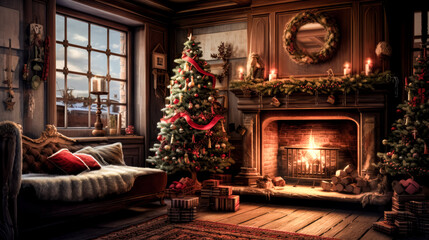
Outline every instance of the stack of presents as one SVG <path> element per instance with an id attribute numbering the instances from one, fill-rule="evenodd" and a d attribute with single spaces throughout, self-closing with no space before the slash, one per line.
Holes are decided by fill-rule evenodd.
<path id="1" fill-rule="evenodd" d="M 199 204 L 199 198 L 197 197 L 183 197 L 179 198 L 172 198 L 171 201 L 171 206 L 168 210 L 168 217 L 170 222 L 189 222 L 195 220 L 197 211 L 197 208 Z"/>
<path id="2" fill-rule="evenodd" d="M 384 211 L 384 221 L 376 222 L 373 226 L 375 230 L 391 235 L 399 234 L 400 235 L 412 235 L 417 232 L 424 235 L 429 236 L 429 201 L 425 200 L 425 195 L 421 193 L 421 189 L 418 183 L 411 179 L 406 180 L 394 181 L 393 184 L 394 194 L 392 198 L 392 211 Z"/>
<path id="3" fill-rule="evenodd" d="M 231 181 L 231 175 L 221 174 L 214 174 L 211 179 L 202 182 L 201 197 L 189 196 L 171 198 L 171 206 L 168 210 L 168 217 L 170 222 L 189 222 L 195 220 L 198 206 L 209 207 L 216 211 L 237 211 L 239 208 L 239 195 L 232 195 L 232 187 L 220 184 L 229 184 Z M 172 183 L 171 189 L 175 189 L 177 184 L 183 182 L 181 181 Z"/>
<path id="4" fill-rule="evenodd" d="M 221 183 L 228 183 L 221 179 L 210 179 L 203 181 L 201 192 L 201 198 L 200 205 L 204 207 L 209 207 L 216 211 L 237 211 L 239 208 L 239 195 L 232 195 L 232 187 L 230 186 L 221 185 Z"/>

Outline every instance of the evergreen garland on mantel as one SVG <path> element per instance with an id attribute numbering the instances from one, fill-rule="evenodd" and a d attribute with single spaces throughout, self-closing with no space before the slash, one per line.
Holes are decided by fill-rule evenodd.
<path id="1" fill-rule="evenodd" d="M 324 77 L 310 79 L 302 78 L 297 79 L 293 77 L 289 79 L 281 79 L 273 81 L 253 80 L 235 81 L 231 82 L 230 87 L 231 90 L 240 90 L 245 93 L 254 92 L 260 95 L 265 96 L 290 95 L 295 92 L 300 92 L 307 93 L 311 95 L 317 94 L 327 94 L 332 95 L 336 93 L 347 93 L 354 92 L 358 90 L 375 90 L 376 85 L 381 85 L 389 83 L 394 79 L 390 71 L 380 73 L 374 73 L 367 76 L 359 74 L 355 75 L 336 77 L 330 76 L 323 78 Z"/>

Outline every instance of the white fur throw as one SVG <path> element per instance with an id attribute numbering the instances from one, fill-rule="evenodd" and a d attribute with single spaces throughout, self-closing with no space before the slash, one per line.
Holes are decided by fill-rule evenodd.
<path id="1" fill-rule="evenodd" d="M 88 171 L 75 175 L 62 175 L 42 174 L 34 173 L 22 175 L 22 188 L 34 188 L 38 199 L 43 200 L 56 200 L 73 202 L 80 201 L 97 199 L 108 195 L 125 193 L 131 189 L 137 176 L 145 175 L 155 172 L 163 172 L 157 169 L 126 166 L 108 165 L 102 167 L 100 170 Z"/>

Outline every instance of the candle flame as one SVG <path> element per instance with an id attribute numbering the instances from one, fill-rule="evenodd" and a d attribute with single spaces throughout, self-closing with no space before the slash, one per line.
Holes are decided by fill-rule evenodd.
<path id="1" fill-rule="evenodd" d="M 344 66 L 345 66 L 346 69 L 349 68 L 349 63 L 346 62 Z"/>
<path id="2" fill-rule="evenodd" d="M 370 65 L 371 65 L 371 59 L 369 57 L 367 60 L 367 64 Z"/>
<path id="3" fill-rule="evenodd" d="M 239 72 L 242 73 L 243 73 L 243 68 L 239 68 Z"/>
<path id="4" fill-rule="evenodd" d="M 271 70 L 271 74 L 275 74 L 275 70 Z"/>

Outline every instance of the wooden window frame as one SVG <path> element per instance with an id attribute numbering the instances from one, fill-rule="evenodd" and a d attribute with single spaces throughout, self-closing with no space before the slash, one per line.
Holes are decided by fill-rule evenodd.
<path id="1" fill-rule="evenodd" d="M 132 124 L 133 122 L 133 114 L 132 95 L 133 91 L 132 68 L 132 32 L 130 27 L 86 14 L 81 12 L 58 6 L 56 6 L 56 10 L 54 16 L 54 20 L 57 14 L 83 21 L 89 24 L 92 24 L 123 32 L 126 34 L 126 50 L 125 54 L 108 53 L 112 56 L 119 56 L 126 57 L 126 80 L 115 78 L 110 78 L 109 80 L 121 81 L 126 83 L 126 93 L 127 95 L 125 104 L 112 104 L 106 99 L 104 103 L 109 108 L 114 105 L 126 107 L 126 120 L 125 125 Z M 88 127 L 70 127 L 64 124 L 64 127 L 59 127 L 58 130 L 71 136 L 87 136 L 94 127 L 91 126 L 91 117 L 88 113 Z M 70 46 L 89 51 L 88 67 L 90 70 L 90 51 L 93 51 L 102 53 L 106 53 L 106 51 L 85 47 L 69 43 L 66 43 Z M 85 74 L 73 71 L 67 71 L 70 73 L 85 76 L 89 79 L 90 77 L 90 72 Z M 52 98 L 55 102 L 51 106 L 55 105 L 54 114 L 56 119 L 57 109 L 56 111 L 56 95 Z M 64 42 L 55 40 L 55 48 L 57 43 L 62 44 Z M 56 69 L 55 65 L 55 72 L 61 72 L 61 69 Z M 90 35 L 88 41 L 88 47 L 90 44 Z M 64 60 L 66 63 L 67 57 L 65 54 Z M 108 62 L 108 72 L 110 65 Z M 64 30 L 66 35 L 66 27 Z M 79 103 L 83 101 L 75 101 Z M 54 33 L 57 30 L 53 29 Z M 56 120 L 54 124 L 57 124 Z M 64 74 L 64 69 L 62 71 Z M 90 25 L 88 25 L 89 29 Z"/>

